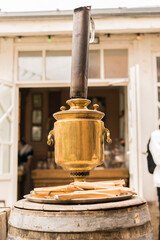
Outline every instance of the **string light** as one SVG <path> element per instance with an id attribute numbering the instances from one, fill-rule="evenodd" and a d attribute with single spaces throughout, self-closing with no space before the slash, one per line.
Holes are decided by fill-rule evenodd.
<path id="1" fill-rule="evenodd" d="M 22 40 L 22 36 L 18 36 L 18 42 L 21 42 Z"/>
<path id="2" fill-rule="evenodd" d="M 51 43 L 52 42 L 51 35 L 48 35 L 48 42 Z"/>
<path id="3" fill-rule="evenodd" d="M 137 40 L 141 40 L 141 37 L 140 33 L 137 33 L 136 38 Z"/>
<path id="4" fill-rule="evenodd" d="M 109 33 L 103 34 L 108 37 L 106 38 L 110 38 L 111 36 L 111 34 Z"/>

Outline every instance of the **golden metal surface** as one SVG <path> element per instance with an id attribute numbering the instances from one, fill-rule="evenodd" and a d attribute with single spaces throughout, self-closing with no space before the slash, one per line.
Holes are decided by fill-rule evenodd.
<path id="1" fill-rule="evenodd" d="M 110 132 L 106 127 L 105 130 L 106 136 L 107 138 L 106 139 L 107 143 L 111 144 L 112 142 L 112 141 L 110 137 Z"/>
<path id="2" fill-rule="evenodd" d="M 57 164 L 63 167 L 67 170 L 71 170 L 71 171 L 75 170 L 80 171 L 90 170 L 99 165 L 103 162 L 103 157 L 104 153 L 103 148 L 103 140 L 104 126 L 103 122 L 99 120 L 85 119 L 76 119 L 70 120 L 64 119 L 66 120 L 57 121 L 54 126 L 55 135 L 55 159 Z"/>
<path id="3" fill-rule="evenodd" d="M 105 114 L 101 112 L 94 109 L 95 110 L 91 110 L 86 107 L 92 102 L 90 100 L 86 99 L 71 99 L 66 102 L 70 107 L 71 108 L 65 111 L 60 111 L 53 114 L 53 117 L 57 120 L 61 120 L 68 119 L 73 118 L 71 119 L 83 118 L 92 119 L 101 120 L 104 116 Z"/>
<path id="4" fill-rule="evenodd" d="M 105 129 L 104 124 L 101 120 L 104 115 L 105 114 L 97 110 L 99 105 L 94 105 L 94 110 L 87 109 L 87 107 L 91 100 L 85 99 L 71 99 L 66 102 L 70 105 L 70 110 L 61 109 L 62 111 L 55 113 L 54 116 L 57 120 L 54 125 L 54 130 L 50 131 L 48 138 L 48 144 L 52 145 L 55 138 L 55 159 L 56 163 L 64 168 L 64 169 L 72 171 L 72 175 L 76 180 L 79 179 L 80 181 L 85 180 L 85 177 L 89 171 L 98 165 L 102 164 L 104 159 L 104 134 L 106 134 L 108 143 L 111 142 L 109 129 Z"/>
<path id="5" fill-rule="evenodd" d="M 94 110 L 96 110 L 100 107 L 99 106 L 98 104 L 94 104 L 93 106 Z"/>
<path id="6" fill-rule="evenodd" d="M 49 133 L 47 141 L 47 143 L 50 147 L 51 146 L 54 144 L 54 130 L 51 130 Z"/>
<path id="7" fill-rule="evenodd" d="M 61 111 L 65 111 L 66 109 L 66 107 L 65 106 L 61 106 L 60 109 Z"/>

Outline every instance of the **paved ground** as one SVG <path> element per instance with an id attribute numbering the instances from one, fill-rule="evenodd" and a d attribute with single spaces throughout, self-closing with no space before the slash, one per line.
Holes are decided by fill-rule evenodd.
<path id="1" fill-rule="evenodd" d="M 148 204 L 152 220 L 151 219 L 153 228 L 154 239 L 152 240 L 160 240 L 158 237 L 159 221 L 159 215 L 158 202 L 148 202 Z"/>

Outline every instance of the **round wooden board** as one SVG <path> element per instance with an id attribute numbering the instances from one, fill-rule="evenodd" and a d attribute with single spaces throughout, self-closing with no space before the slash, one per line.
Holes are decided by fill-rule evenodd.
<path id="1" fill-rule="evenodd" d="M 52 204 L 52 203 L 57 204 L 82 204 L 99 203 L 112 202 L 126 200 L 131 198 L 132 196 L 132 194 L 122 195 L 122 196 L 99 198 L 87 198 L 79 199 L 63 200 L 48 199 L 44 198 L 37 198 L 33 197 L 29 194 L 27 195 L 25 195 L 24 198 L 31 202 L 41 203 L 45 203 Z"/>
<path id="2" fill-rule="evenodd" d="M 19 200 L 21 201 L 16 202 L 14 206 L 17 208 L 23 209 L 45 211 L 82 211 L 89 210 L 87 211 L 97 210 L 110 209 L 114 209 L 128 207 L 141 205 L 146 203 L 146 201 L 140 198 L 133 196 L 132 198 L 128 200 L 124 200 L 116 202 L 97 203 L 87 204 L 55 204 L 37 203 L 28 201 L 25 199 Z"/>

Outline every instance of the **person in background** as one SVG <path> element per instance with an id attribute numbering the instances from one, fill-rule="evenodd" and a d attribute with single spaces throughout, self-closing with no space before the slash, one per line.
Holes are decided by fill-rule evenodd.
<path id="1" fill-rule="evenodd" d="M 156 131 L 152 132 L 151 137 L 149 144 L 149 149 L 152 156 L 153 160 L 155 164 L 153 172 L 153 177 L 154 185 L 157 189 L 158 200 L 159 204 L 159 240 L 160 240 L 160 130 L 154 130 Z"/>
<path id="2" fill-rule="evenodd" d="M 20 168 L 23 172 L 24 173 L 23 178 L 23 186 L 21 192 L 21 194 L 22 196 L 29 193 L 32 189 L 31 172 L 31 165 L 33 157 L 33 150 L 32 146 L 28 144 L 22 139 L 18 142 L 18 162 L 19 170 Z"/>

